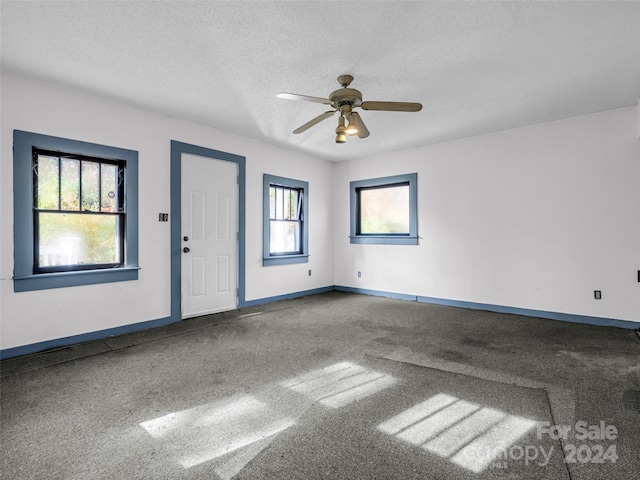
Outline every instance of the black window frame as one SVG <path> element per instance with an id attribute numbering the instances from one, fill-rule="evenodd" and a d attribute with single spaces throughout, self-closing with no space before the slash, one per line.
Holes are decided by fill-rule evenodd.
<path id="1" fill-rule="evenodd" d="M 125 266 L 126 258 L 125 248 L 126 242 L 126 210 L 125 193 L 126 161 L 121 159 L 106 158 L 44 149 L 33 146 L 32 151 L 33 225 L 33 275 L 50 273 L 67 272 L 121 268 Z M 118 261 L 109 263 L 73 264 L 67 265 L 45 266 L 40 265 L 39 217 L 41 213 L 51 213 L 77 215 L 101 215 L 117 217 L 117 223 Z M 112 165 L 117 166 L 117 203 L 115 212 L 102 212 L 102 167 L 98 168 L 98 211 L 82 210 L 82 162 Z M 44 156 L 58 159 L 58 209 L 43 209 L 38 207 L 38 156 Z M 78 173 L 79 177 L 78 210 L 62 209 L 61 200 L 61 163 L 63 159 L 79 160 Z"/>
<path id="2" fill-rule="evenodd" d="M 357 198 L 356 200 L 357 204 L 356 213 L 356 228 L 355 235 L 360 236 L 403 236 L 408 237 L 411 233 L 410 229 L 406 232 L 396 232 L 392 233 L 382 232 L 374 232 L 362 233 L 362 204 L 361 195 L 362 191 L 381 190 L 403 186 L 410 187 L 410 182 L 408 181 L 394 183 L 384 184 L 369 186 L 364 186 L 355 188 Z"/>

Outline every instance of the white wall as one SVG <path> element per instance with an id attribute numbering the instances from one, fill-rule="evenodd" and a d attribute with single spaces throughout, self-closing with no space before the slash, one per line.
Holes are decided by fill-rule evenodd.
<path id="1" fill-rule="evenodd" d="M 246 301 L 333 285 L 333 252 L 333 244 L 325 239 L 332 228 L 331 163 L 192 123 L 167 117 L 94 96 L 36 81 L 16 75 L 3 74 L 1 79 L 0 228 L 0 349 L 26 345 L 170 316 L 170 223 L 158 223 L 158 212 L 170 212 L 170 140 L 176 140 L 243 156 L 247 158 L 246 180 Z M 139 154 L 139 245 L 141 270 L 137 281 L 17 293 L 13 293 L 13 213 L 12 142 L 15 129 L 137 150 Z M 263 172 L 308 181 L 310 192 L 310 260 L 308 264 L 262 267 L 262 178 Z M 312 268 L 312 277 L 306 273 Z"/>
<path id="2" fill-rule="evenodd" d="M 158 212 L 169 212 L 170 140 L 176 140 L 247 157 L 246 200 L 246 301 L 334 285 L 617 319 L 640 321 L 640 283 L 636 282 L 640 261 L 640 143 L 637 137 L 636 106 L 427 147 L 336 164 L 191 123 L 15 75 L 1 75 L 0 172 L 0 350 L 170 316 L 170 223 L 158 223 Z M 140 166 L 140 277 L 138 281 L 18 293 L 13 292 L 13 233 L 12 136 L 15 129 L 138 150 Z M 355 245 L 349 244 L 349 181 L 412 172 L 418 172 L 419 246 Z M 310 182 L 310 263 L 262 267 L 262 178 L 263 172 Z M 603 300 L 593 300 L 595 289 L 603 291 Z"/>
<path id="3" fill-rule="evenodd" d="M 637 136 L 640 140 L 640 97 L 639 99 L 636 107 L 637 117 Z"/>
<path id="4" fill-rule="evenodd" d="M 637 136 L 635 107 L 621 109 L 395 153 L 365 158 L 337 165 L 334 172 L 335 189 L 335 285 L 471 302 L 634 321 L 640 321 L 640 285 L 637 281 L 637 272 L 640 268 L 640 143 Z M 349 244 L 349 181 L 418 172 L 418 246 L 355 245 Z M 594 290 L 602 290 L 602 300 L 594 300 Z"/>

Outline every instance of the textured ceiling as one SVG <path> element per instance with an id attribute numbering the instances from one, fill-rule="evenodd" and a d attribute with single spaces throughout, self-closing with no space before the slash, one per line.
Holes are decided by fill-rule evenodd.
<path id="1" fill-rule="evenodd" d="M 640 2 L 411 2 L 389 1 L 252 2 L 184 1 L 129 2 L 88 1 L 36 2 L 1 1 L 1 69 L 82 90 L 226 131 L 337 161 L 393 151 L 636 104 L 640 93 Z M 359 111 L 372 135 L 365 139 L 351 138 L 342 146 L 334 142 L 337 117 L 326 120 L 300 135 L 291 134 L 294 129 L 328 109 L 323 105 L 275 98 L 281 91 L 324 97 L 339 86 L 335 77 L 347 73 L 356 77 L 352 85 L 363 93 L 364 100 L 421 102 L 425 107 L 418 113 Z"/>

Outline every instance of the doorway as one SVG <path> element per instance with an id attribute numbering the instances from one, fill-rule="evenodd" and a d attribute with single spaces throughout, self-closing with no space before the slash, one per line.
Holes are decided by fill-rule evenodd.
<path id="1" fill-rule="evenodd" d="M 245 302 L 244 286 L 245 254 L 245 157 L 193 145 L 172 141 L 171 147 L 171 317 L 173 321 L 242 307 Z"/>

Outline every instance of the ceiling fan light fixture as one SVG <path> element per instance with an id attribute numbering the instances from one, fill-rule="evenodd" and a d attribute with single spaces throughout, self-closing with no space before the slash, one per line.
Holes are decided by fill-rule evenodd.
<path id="1" fill-rule="evenodd" d="M 345 143 L 346 141 L 346 135 L 345 118 L 341 115 L 340 114 L 339 120 L 339 124 L 335 131 L 337 136 L 336 137 L 336 143 Z"/>
<path id="2" fill-rule="evenodd" d="M 351 136 L 356 135 L 359 133 L 358 128 L 356 124 L 354 119 L 353 114 L 350 113 L 348 116 L 348 125 L 346 129 L 346 133 Z"/>

